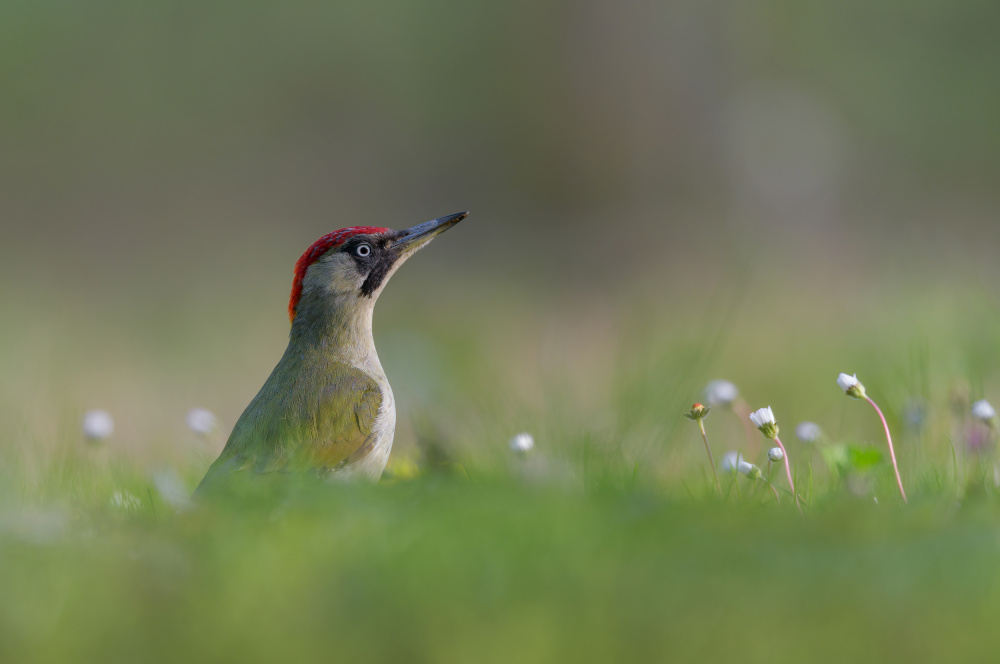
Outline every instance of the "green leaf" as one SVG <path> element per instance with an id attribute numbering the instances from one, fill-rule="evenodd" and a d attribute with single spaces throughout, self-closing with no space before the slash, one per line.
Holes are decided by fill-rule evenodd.
<path id="1" fill-rule="evenodd" d="M 840 444 L 835 445 L 831 445 L 820 448 L 823 459 L 832 472 L 842 475 L 851 469 L 850 457 L 847 446 Z"/>
<path id="2" fill-rule="evenodd" d="M 873 447 L 866 447 L 848 446 L 848 455 L 851 468 L 857 471 L 866 471 L 882 463 L 884 456 L 880 449 Z"/>

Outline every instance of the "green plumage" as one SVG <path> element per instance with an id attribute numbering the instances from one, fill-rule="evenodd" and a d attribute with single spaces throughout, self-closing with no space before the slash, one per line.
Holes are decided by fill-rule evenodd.
<path id="1" fill-rule="evenodd" d="M 350 227 L 325 236 L 306 251 L 297 263 L 289 307 L 292 320 L 287 348 L 266 382 L 239 418 L 219 458 L 212 464 L 197 492 L 216 486 L 291 486 L 282 479 L 292 476 L 300 478 L 359 477 L 377 482 L 389 460 L 395 428 L 395 403 L 376 351 L 371 327 L 374 304 L 386 282 L 399 265 L 438 234 L 462 220 L 464 212 L 436 219 L 401 231 L 366 226 Z"/>
<path id="2" fill-rule="evenodd" d="M 350 463 L 364 456 L 369 450 L 374 424 L 382 402 L 381 392 L 376 382 L 360 370 L 319 351 L 295 353 L 290 345 L 264 385 L 239 418 L 222 453 L 209 470 L 199 489 L 233 473 L 313 472 L 322 476 L 345 463 Z"/>

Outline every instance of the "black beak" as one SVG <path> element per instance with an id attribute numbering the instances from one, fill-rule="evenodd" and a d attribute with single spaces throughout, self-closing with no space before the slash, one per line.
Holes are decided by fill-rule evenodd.
<path id="1" fill-rule="evenodd" d="M 468 211 L 463 211 L 416 225 L 400 232 L 392 246 L 402 254 L 416 249 L 430 241 L 434 237 L 458 223 L 468 215 Z"/>

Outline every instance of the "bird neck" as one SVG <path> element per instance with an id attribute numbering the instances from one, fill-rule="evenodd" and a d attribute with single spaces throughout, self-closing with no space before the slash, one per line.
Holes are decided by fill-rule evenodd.
<path id="1" fill-rule="evenodd" d="M 289 346 L 305 353 L 319 353 L 331 359 L 342 361 L 357 367 L 376 366 L 380 368 L 372 334 L 373 298 L 360 298 L 352 293 L 341 295 L 329 296 L 323 299 L 305 298 L 299 303 L 290 333 Z"/>

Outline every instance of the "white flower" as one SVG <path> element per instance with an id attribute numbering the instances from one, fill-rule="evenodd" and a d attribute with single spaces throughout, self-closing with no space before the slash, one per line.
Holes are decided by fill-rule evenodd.
<path id="1" fill-rule="evenodd" d="M 972 416 L 976 419 L 987 422 L 990 422 L 997 417 L 996 411 L 988 401 L 984 400 L 980 400 L 972 404 L 971 411 Z"/>
<path id="2" fill-rule="evenodd" d="M 768 450 L 768 457 L 770 461 L 775 462 L 780 462 L 784 458 L 784 454 L 783 450 L 779 447 L 775 447 Z"/>
<path id="3" fill-rule="evenodd" d="M 770 406 L 759 409 L 750 415 L 751 421 L 759 428 L 763 427 L 768 424 L 776 424 L 776 419 Z"/>
<path id="4" fill-rule="evenodd" d="M 121 490 L 116 490 L 111 497 L 110 504 L 116 508 L 128 512 L 133 512 L 141 509 L 141 501 L 134 495 L 127 491 Z"/>
<path id="5" fill-rule="evenodd" d="M 840 373 L 837 379 L 837 385 L 849 396 L 856 398 L 863 398 L 865 395 L 865 389 L 855 375 L 849 375 L 845 373 Z"/>
<path id="6" fill-rule="evenodd" d="M 709 406 L 726 405 L 735 401 L 739 394 L 739 391 L 735 384 L 729 381 L 721 379 L 717 379 L 708 383 L 704 390 L 704 399 Z"/>
<path id="7" fill-rule="evenodd" d="M 766 438 L 773 439 L 777 437 L 778 433 L 778 429 L 775 417 L 770 406 L 758 410 L 750 414 L 750 419 Z"/>
<path id="8" fill-rule="evenodd" d="M 194 432 L 201 435 L 207 435 L 216 429 L 217 419 L 213 413 L 206 409 L 200 408 L 196 408 L 189 411 L 186 416 L 186 422 L 188 427 Z"/>
<path id="9" fill-rule="evenodd" d="M 511 450 L 517 453 L 526 453 L 534 447 L 534 438 L 528 433 L 519 433 L 509 440 L 509 445 Z"/>
<path id="10" fill-rule="evenodd" d="M 809 421 L 805 421 L 798 424 L 795 431 L 797 436 L 801 441 L 811 443 L 818 441 L 822 435 L 822 429 L 818 424 Z"/>
<path id="11" fill-rule="evenodd" d="M 101 410 L 92 410 L 85 413 L 82 426 L 84 435 L 89 439 L 95 441 L 110 438 L 114 432 L 114 424 L 112 416 L 107 411 Z"/>
<path id="12" fill-rule="evenodd" d="M 720 469 L 724 472 L 734 472 L 738 470 L 739 464 L 744 461 L 742 456 L 735 451 L 730 451 L 723 456 L 720 462 Z"/>
<path id="13" fill-rule="evenodd" d="M 185 509 L 191 505 L 190 494 L 182 479 L 174 469 L 170 468 L 165 468 L 154 471 L 152 475 L 153 482 L 163 500 L 176 509 Z"/>

